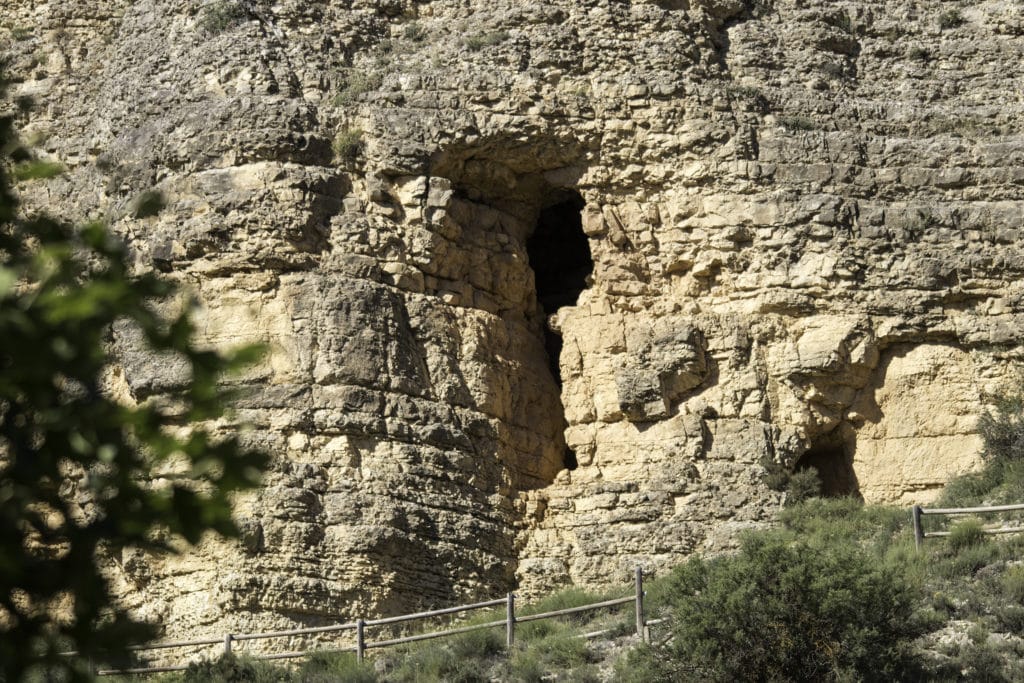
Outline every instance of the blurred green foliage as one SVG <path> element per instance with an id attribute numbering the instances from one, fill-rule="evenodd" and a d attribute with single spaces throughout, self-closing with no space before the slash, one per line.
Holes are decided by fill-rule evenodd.
<path id="1" fill-rule="evenodd" d="M 189 307 L 169 321 L 155 313 L 152 302 L 172 296 L 174 287 L 151 274 L 135 277 L 129 274 L 124 247 L 99 223 L 76 228 L 43 215 L 27 217 L 20 212 L 10 179 L 45 179 L 58 169 L 54 164 L 38 164 L 18 142 L 11 114 L 0 118 L 0 680 L 88 680 L 87 656 L 106 658 L 151 635 L 151 629 L 135 622 L 113 604 L 110 589 L 97 564 L 97 552 L 114 553 L 124 546 L 167 552 L 172 536 L 196 543 L 207 530 L 229 537 L 237 532 L 231 516 L 230 493 L 256 485 L 266 456 L 244 449 L 235 438 L 217 438 L 201 424 L 225 414 L 221 376 L 256 359 L 260 349 L 247 348 L 228 356 L 195 347 Z M 107 352 L 114 321 L 128 321 L 139 329 L 154 352 L 185 358 L 192 372 L 171 401 L 151 400 L 134 406 L 115 401 L 102 389 L 102 379 L 112 361 Z M 158 485 L 150 475 L 158 467 L 162 476 Z M 61 656 L 65 650 L 78 650 L 80 657 Z"/>

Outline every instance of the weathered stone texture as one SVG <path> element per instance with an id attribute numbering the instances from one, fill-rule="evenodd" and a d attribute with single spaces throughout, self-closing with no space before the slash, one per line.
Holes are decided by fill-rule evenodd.
<path id="1" fill-rule="evenodd" d="M 927 501 L 947 477 L 975 466 L 980 448 L 975 425 L 987 392 L 1007 385 L 1021 356 L 1024 313 L 1024 110 L 1018 66 L 1024 61 L 1024 19 L 1016 2 L 725 0 L 471 0 L 238 0 L 246 19 L 218 30 L 204 30 L 201 0 L 6 0 L 0 35 L 22 92 L 40 103 L 25 127 L 41 152 L 68 165 L 65 178 L 20 188 L 27 200 L 72 217 L 105 217 L 130 242 L 139 269 L 156 268 L 181 281 L 201 302 L 200 329 L 212 345 L 266 342 L 269 357 L 245 376 L 238 417 L 253 425 L 248 437 L 275 455 L 264 489 L 240 502 L 246 537 L 173 558 L 124 557 L 115 572 L 132 605 L 174 634 L 278 627 L 445 604 L 520 586 L 527 593 L 567 581 L 590 584 L 622 579 L 634 562 L 661 570 L 693 551 L 728 549 L 739 529 L 771 522 L 781 498 L 761 481 L 766 461 L 819 466 L 832 490 L 858 490 L 868 501 Z M 575 306 L 542 311 L 526 246 L 540 210 L 574 196 L 586 201 L 581 219 L 595 267 Z M 139 355 L 130 330 L 117 330 L 125 395 L 138 400 L 174 387 L 176 365 Z M 168 198 L 161 216 L 134 220 L 129 207 L 139 192 L 156 188 Z M 544 326 L 561 334 L 560 385 L 548 370 Z"/>

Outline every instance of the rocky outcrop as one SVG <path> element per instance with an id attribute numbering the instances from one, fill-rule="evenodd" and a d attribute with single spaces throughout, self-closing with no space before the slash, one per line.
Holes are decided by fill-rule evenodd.
<path id="1" fill-rule="evenodd" d="M 39 102 L 25 129 L 40 151 L 69 167 L 64 178 L 20 189 L 30 202 L 73 217 L 104 217 L 130 242 L 139 269 L 156 268 L 181 281 L 202 303 L 200 326 L 209 344 L 267 343 L 269 357 L 241 379 L 237 416 L 275 460 L 263 489 L 238 506 L 247 535 L 241 545 L 210 544 L 176 558 L 124 557 L 115 571 L 130 604 L 174 634 L 280 627 L 443 604 L 518 587 L 527 593 L 565 582 L 592 584 L 619 580 L 635 562 L 659 570 L 695 551 L 728 548 L 739 529 L 770 523 L 781 497 L 763 483 L 766 465 L 818 468 L 828 490 L 896 504 L 928 500 L 949 476 L 975 466 L 980 449 L 975 424 L 986 394 L 1009 383 L 1021 354 L 1024 143 L 1018 65 L 1024 55 L 1024 22 L 1014 2 L 666 0 L 651 1 L 261 0 L 8 0 L 0 14 L 20 93 Z M 141 355 L 129 331 L 118 331 L 121 394 L 137 401 L 174 387 L 174 365 Z M 155 188 L 168 204 L 158 217 L 133 218 L 132 201 Z M 537 231 L 565 236 L 537 244 Z"/>

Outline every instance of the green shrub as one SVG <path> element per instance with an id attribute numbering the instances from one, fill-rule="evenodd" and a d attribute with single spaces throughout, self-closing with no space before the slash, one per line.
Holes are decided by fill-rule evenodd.
<path id="1" fill-rule="evenodd" d="M 156 216 L 166 207 L 166 200 L 161 192 L 154 190 L 148 190 L 139 194 L 132 203 L 132 213 L 135 218 L 141 219 Z"/>
<path id="2" fill-rule="evenodd" d="M 938 22 L 939 27 L 944 30 L 951 29 L 961 26 L 965 21 L 963 17 L 957 9 L 951 9 L 940 15 Z"/>
<path id="3" fill-rule="evenodd" d="M 12 171 L 13 178 L 19 181 L 45 180 L 58 176 L 65 172 L 65 167 L 61 163 L 46 161 L 32 160 L 27 162 L 21 163 L 14 167 Z"/>
<path id="4" fill-rule="evenodd" d="M 958 661 L 961 676 L 959 680 L 974 681 L 989 683 L 1001 683 L 1009 680 L 1004 673 L 1004 664 L 1003 659 L 994 648 L 984 640 L 978 641 L 977 636 L 971 637 L 971 642 L 960 654 Z M 987 632 L 984 636 L 987 640 Z"/>
<path id="5" fill-rule="evenodd" d="M 790 470 L 782 464 L 769 457 L 764 457 L 761 462 L 764 472 L 762 476 L 762 480 L 769 489 L 781 492 L 785 491 L 791 475 Z"/>
<path id="6" fill-rule="evenodd" d="M 551 677 L 557 672 L 570 672 L 571 676 L 570 680 L 581 681 L 595 680 L 596 673 L 590 663 L 595 660 L 593 654 L 585 641 L 566 629 L 558 633 L 516 648 L 509 659 L 502 668 L 500 680 L 527 683 L 539 683 L 546 680 L 566 680 L 560 677 L 556 679 Z"/>
<path id="7" fill-rule="evenodd" d="M 544 679 L 546 671 L 537 652 L 529 650 L 518 650 L 510 659 L 505 668 L 503 679 L 517 683 L 541 683 Z"/>
<path id="8" fill-rule="evenodd" d="M 947 540 L 949 547 L 955 552 L 981 544 L 986 540 L 983 526 L 979 520 L 973 519 L 968 519 L 958 523 L 951 528 Z"/>
<path id="9" fill-rule="evenodd" d="M 996 542 L 986 541 L 965 546 L 956 551 L 954 555 L 945 559 L 939 559 L 935 568 L 936 573 L 946 578 L 952 579 L 972 576 L 980 570 L 998 560 L 1000 553 L 1000 549 Z"/>
<path id="10" fill-rule="evenodd" d="M 782 511 L 780 520 L 785 528 L 797 533 L 812 543 L 827 544 L 838 542 L 862 542 L 868 539 L 875 539 L 883 549 L 891 546 L 895 535 L 901 534 L 910 528 L 910 514 L 903 508 L 868 505 L 853 497 L 836 498 L 814 498 Z"/>
<path id="11" fill-rule="evenodd" d="M 504 42 L 509 39 L 510 35 L 507 31 L 502 30 L 479 35 L 468 36 L 463 39 L 463 45 L 471 51 L 478 51 L 486 47 L 494 46 Z"/>
<path id="12" fill-rule="evenodd" d="M 778 120 L 783 127 L 791 131 L 808 131 L 816 129 L 818 127 L 815 121 L 807 117 L 795 116 L 781 116 Z"/>
<path id="13" fill-rule="evenodd" d="M 248 17 L 246 10 L 235 0 L 218 0 L 203 8 L 200 24 L 204 31 L 211 34 L 218 34 L 244 22 Z"/>
<path id="14" fill-rule="evenodd" d="M 346 75 L 345 84 L 334 98 L 333 103 L 337 106 L 343 106 L 350 105 L 357 101 L 361 95 L 379 88 L 382 82 L 382 77 L 378 73 L 351 70 Z"/>
<path id="15" fill-rule="evenodd" d="M 981 470 L 960 476 L 947 483 L 937 504 L 946 507 L 963 507 L 1007 503 L 1017 503 L 1024 500 L 1024 459 L 999 455 L 1000 451 L 992 449 Z M 1019 520 L 1019 515 L 1011 515 L 1012 519 Z"/>
<path id="16" fill-rule="evenodd" d="M 490 657 L 504 652 L 506 645 L 506 636 L 505 631 L 498 628 L 486 628 L 461 634 L 453 638 L 450 646 L 455 656 L 459 658 L 481 658 Z"/>
<path id="17" fill-rule="evenodd" d="M 806 468 L 793 473 L 791 476 L 787 485 L 787 490 L 786 505 L 794 505 L 820 495 L 822 485 L 817 470 L 810 468 Z"/>
<path id="18" fill-rule="evenodd" d="M 600 594 L 593 591 L 577 587 L 569 587 L 553 593 L 530 605 L 523 607 L 521 611 L 523 616 L 574 608 L 616 597 L 622 597 L 621 592 L 611 595 Z M 594 612 L 583 612 L 559 618 L 564 622 L 577 623 L 583 623 L 593 618 Z M 556 620 L 547 619 L 528 623 L 537 624 L 558 624 Z"/>
<path id="19" fill-rule="evenodd" d="M 927 62 L 931 60 L 932 56 L 929 50 L 919 46 L 915 46 L 909 50 L 907 54 L 908 58 L 917 61 Z"/>
<path id="20" fill-rule="evenodd" d="M 431 683 L 435 681 L 450 681 L 454 683 L 487 683 L 491 678 L 489 673 L 490 657 L 504 649 L 504 638 L 495 630 L 469 632 L 450 640 L 434 640 L 391 650 L 385 660 L 384 680 L 390 683 Z"/>
<path id="21" fill-rule="evenodd" d="M 786 493 L 785 505 L 790 506 L 795 505 L 821 494 L 821 481 L 817 471 L 813 468 L 807 468 L 793 472 L 782 464 L 767 458 L 762 460 L 762 466 L 765 470 L 762 478 L 765 484 L 769 489 Z"/>
<path id="22" fill-rule="evenodd" d="M 1024 633 L 1024 607 L 1014 604 L 998 606 L 995 611 L 995 616 L 1001 629 L 1017 635 Z"/>
<path id="23" fill-rule="evenodd" d="M 827 680 L 831 679 L 902 680 L 919 668 L 911 652 L 911 641 L 922 632 L 922 625 L 913 615 L 920 590 L 854 544 L 838 542 L 828 546 L 814 546 L 781 533 L 765 533 L 745 538 L 740 554 L 707 562 L 695 559 L 675 571 L 674 580 L 672 643 L 663 649 L 644 649 L 631 663 L 649 680 Z"/>
<path id="24" fill-rule="evenodd" d="M 938 591 L 932 594 L 930 601 L 931 608 L 936 611 L 948 615 L 955 613 L 956 609 L 956 605 L 947 594 L 941 591 Z"/>
<path id="25" fill-rule="evenodd" d="M 186 671 L 182 672 L 177 680 L 181 683 L 221 683 L 226 682 L 249 683 L 277 683 L 290 680 L 288 672 L 278 668 L 269 663 L 263 662 L 246 657 L 240 657 L 232 653 L 227 653 L 214 660 L 208 660 L 191 664 Z"/>
<path id="26" fill-rule="evenodd" d="M 415 43 L 423 42 L 426 38 L 428 34 L 426 29 L 419 23 L 414 21 L 405 26 L 402 33 L 405 39 Z"/>
<path id="27" fill-rule="evenodd" d="M 297 673 L 297 679 L 303 683 L 377 683 L 380 679 L 373 669 L 371 665 L 358 662 L 356 656 L 351 653 L 339 653 L 317 652 L 306 659 Z"/>
<path id="28" fill-rule="evenodd" d="M 1001 459 L 1024 460 L 1024 397 L 1019 393 L 992 396 L 993 403 L 992 411 L 983 413 L 979 420 L 978 429 L 983 441 L 983 456 L 988 459 Z"/>
<path id="29" fill-rule="evenodd" d="M 580 638 L 574 633 L 562 632 L 534 643 L 530 643 L 529 647 L 536 650 L 542 659 L 553 669 L 560 670 L 571 669 L 588 662 L 593 661 L 593 655 L 584 639 Z"/>
<path id="30" fill-rule="evenodd" d="M 359 129 L 346 129 L 339 132 L 333 141 L 332 148 L 336 155 L 343 161 L 350 162 L 358 158 L 362 153 L 365 147 L 365 143 L 363 139 L 363 132 Z"/>
<path id="31" fill-rule="evenodd" d="M 1024 606 L 1024 566 L 1017 565 L 1009 568 L 1001 577 L 1002 593 L 1006 601 Z"/>
<path id="32" fill-rule="evenodd" d="M 956 477 L 945 485 L 937 503 L 941 506 L 947 507 L 964 506 L 974 506 L 978 505 L 987 498 L 997 489 L 1002 486 L 1006 472 L 1006 464 L 999 460 L 989 460 L 981 470 Z"/>

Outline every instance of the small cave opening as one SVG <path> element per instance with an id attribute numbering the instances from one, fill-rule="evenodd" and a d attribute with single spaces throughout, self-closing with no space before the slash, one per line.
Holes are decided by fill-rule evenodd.
<path id="1" fill-rule="evenodd" d="M 588 286 L 594 265 L 587 237 L 582 227 L 582 210 L 586 203 L 581 195 L 575 191 L 540 210 L 534 231 L 525 243 L 529 261 L 534 274 L 537 300 L 545 316 L 543 328 L 544 344 L 549 369 L 558 388 L 562 389 L 563 381 L 559 362 L 563 343 L 561 332 L 551 326 L 550 319 L 562 306 L 575 306 L 581 293 Z M 564 459 L 566 468 L 571 470 L 577 467 L 576 454 L 567 447 Z"/>
<path id="2" fill-rule="evenodd" d="M 810 448 L 800 457 L 795 466 L 795 472 L 814 468 L 821 483 L 821 495 L 828 497 L 843 497 L 850 496 L 861 498 L 858 479 L 853 467 L 854 442 L 855 434 L 852 427 L 845 424 L 821 436 L 813 442 Z"/>
<path id="3" fill-rule="evenodd" d="M 581 195 L 575 192 L 570 197 L 540 210 L 536 226 L 526 245 L 531 266 L 534 272 L 538 301 L 548 316 L 562 307 L 575 305 L 581 292 L 587 287 L 589 277 L 594 269 L 587 237 L 583 231 L 581 213 L 585 203 Z"/>

